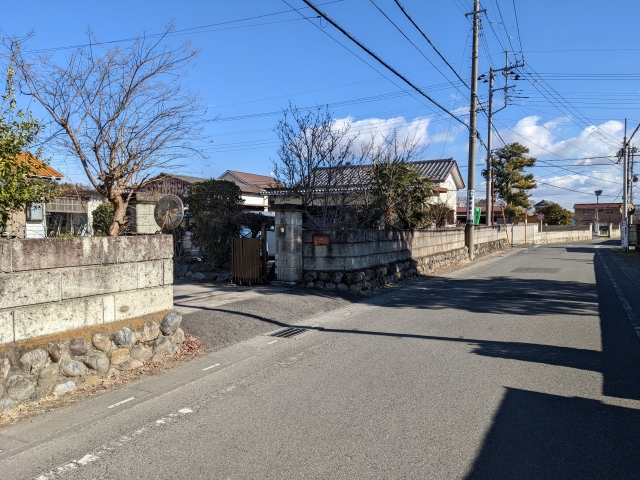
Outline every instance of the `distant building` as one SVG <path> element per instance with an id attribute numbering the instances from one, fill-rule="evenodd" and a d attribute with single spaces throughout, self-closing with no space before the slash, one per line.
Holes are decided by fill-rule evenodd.
<path id="1" fill-rule="evenodd" d="M 46 206 L 40 203 L 33 203 L 23 211 L 12 212 L 7 223 L 6 232 L 6 236 L 21 238 L 43 238 L 47 236 L 47 211 Z M 33 179 L 59 181 L 65 176 L 61 173 L 37 159 L 30 152 L 23 152 L 16 158 L 20 162 L 32 164 L 32 170 L 28 177 Z"/>
<path id="2" fill-rule="evenodd" d="M 260 211 L 269 211 L 268 195 L 261 193 L 264 189 L 277 187 L 277 183 L 273 177 L 243 172 L 228 170 L 218 177 L 218 180 L 225 180 L 233 182 L 239 186 L 244 203 L 245 210 Z"/>
<path id="3" fill-rule="evenodd" d="M 577 225 L 586 225 L 595 223 L 596 217 L 596 208 L 598 211 L 598 222 L 600 226 L 605 226 L 611 224 L 619 224 L 622 220 L 622 213 L 621 211 L 622 203 L 606 203 L 598 204 L 589 203 L 585 204 L 574 204 L 574 218 Z"/>

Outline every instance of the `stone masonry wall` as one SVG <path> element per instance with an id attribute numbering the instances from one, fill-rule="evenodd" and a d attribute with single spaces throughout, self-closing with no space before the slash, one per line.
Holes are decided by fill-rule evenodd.
<path id="1" fill-rule="evenodd" d="M 78 384 L 94 382 L 102 375 L 135 368 L 178 350 L 184 341 L 184 333 L 180 328 L 181 316 L 173 312 L 173 252 L 172 237 L 168 235 L 146 235 L 148 236 L 17 239 L 0 241 L 0 412 L 28 401 L 36 401 L 47 395 L 60 395 L 75 389 Z"/>
<path id="2" fill-rule="evenodd" d="M 303 282 L 308 287 L 356 291 L 374 289 L 416 275 L 428 275 L 461 262 L 468 258 L 468 252 L 464 240 L 464 229 L 444 229 L 440 230 L 408 231 L 363 230 L 341 231 L 302 231 Z M 475 239 L 475 256 L 483 256 L 505 248 L 508 244 L 503 230 L 499 227 L 477 227 Z M 316 244 L 329 242 L 325 245 Z M 323 238 L 320 243 L 318 237 Z"/>
<path id="3" fill-rule="evenodd" d="M 161 361 L 164 356 L 173 354 L 179 350 L 186 337 L 180 327 L 182 317 L 172 311 L 160 321 L 130 322 L 120 328 L 114 328 L 115 324 L 92 329 L 77 330 L 66 336 L 57 335 L 40 338 L 36 341 L 5 345 L 0 350 L 0 413 L 27 402 L 35 402 L 49 395 L 59 396 L 71 392 L 81 385 L 94 383 L 104 376 L 140 367 L 149 362 Z"/>
<path id="4" fill-rule="evenodd" d="M 144 236 L 27 239 L 0 240 L 0 345 L 28 341 L 38 337 L 121 321 L 147 317 L 160 318 L 173 308 L 173 256 L 172 238 L 168 235 L 148 235 Z"/>

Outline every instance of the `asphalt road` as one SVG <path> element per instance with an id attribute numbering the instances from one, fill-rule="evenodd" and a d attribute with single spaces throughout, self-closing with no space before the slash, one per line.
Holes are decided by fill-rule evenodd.
<path id="1" fill-rule="evenodd" d="M 467 478 L 471 479 L 568 478 L 636 478 L 640 477 L 640 339 L 633 326 L 640 314 L 639 279 L 610 253 L 607 245 L 589 242 L 519 249 L 447 275 L 309 319 L 304 335 L 286 339 L 263 335 L 199 359 L 170 372 L 82 402 L 0 431 L 0 478 L 279 478 Z"/>

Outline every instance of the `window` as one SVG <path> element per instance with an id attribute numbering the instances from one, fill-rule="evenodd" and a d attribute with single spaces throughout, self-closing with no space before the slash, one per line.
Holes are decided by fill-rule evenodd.
<path id="1" fill-rule="evenodd" d="M 610 210 L 608 210 L 604 213 L 607 215 L 613 215 L 615 214 L 614 211 Z"/>
<path id="2" fill-rule="evenodd" d="M 37 221 L 41 222 L 43 219 L 43 208 L 42 204 L 36 203 L 28 205 L 26 211 L 26 221 Z"/>
<path id="3" fill-rule="evenodd" d="M 586 216 L 590 216 L 591 212 L 589 211 L 584 211 L 583 210 L 582 215 Z"/>

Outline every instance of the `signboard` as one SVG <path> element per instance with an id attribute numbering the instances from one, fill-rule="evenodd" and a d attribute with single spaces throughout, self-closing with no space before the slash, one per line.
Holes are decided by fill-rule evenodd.
<path id="1" fill-rule="evenodd" d="M 479 225 L 481 216 L 481 207 L 475 207 L 474 214 L 474 225 Z"/>
<path id="2" fill-rule="evenodd" d="M 538 214 L 537 219 L 538 217 L 538 220 L 542 221 L 544 219 L 544 215 L 542 214 Z"/>
<path id="3" fill-rule="evenodd" d="M 628 241 L 628 227 L 626 223 L 626 222 L 623 224 L 621 224 L 620 229 L 621 246 L 624 252 L 628 249 L 629 242 Z"/>
<path id="4" fill-rule="evenodd" d="M 319 235 L 314 235 L 313 239 L 315 247 L 316 246 L 324 246 L 329 245 L 330 241 L 329 240 L 329 236 Z"/>
<path id="5" fill-rule="evenodd" d="M 475 214 L 474 210 L 475 200 L 474 202 L 475 194 L 474 190 L 468 190 L 467 195 L 467 207 L 466 224 L 474 224 L 474 218 Z"/>

